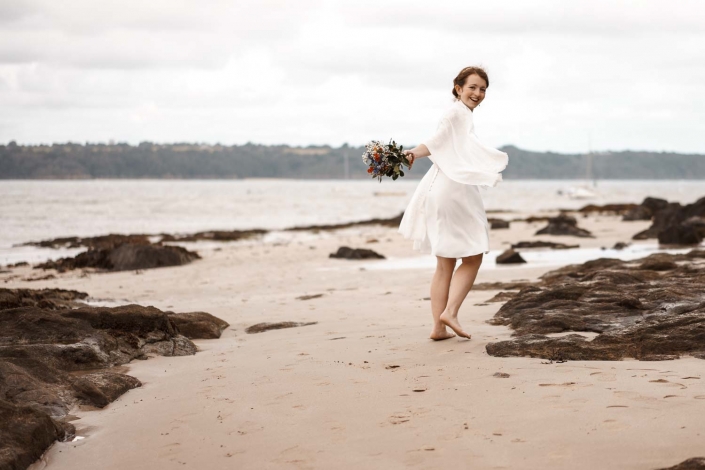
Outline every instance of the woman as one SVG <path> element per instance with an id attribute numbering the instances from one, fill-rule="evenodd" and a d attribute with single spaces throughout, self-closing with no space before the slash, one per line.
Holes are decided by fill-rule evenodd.
<path id="1" fill-rule="evenodd" d="M 434 323 L 430 337 L 434 340 L 443 340 L 456 336 L 445 328 L 450 327 L 459 337 L 470 338 L 458 321 L 458 311 L 474 282 L 484 254 L 489 252 L 489 233 L 488 224 L 478 186 L 495 186 L 501 179 L 501 171 L 507 166 L 508 154 L 481 144 L 473 132 L 473 112 L 484 99 L 489 80 L 485 71 L 479 67 L 466 67 L 455 78 L 452 92 L 456 100 L 440 121 L 436 134 L 429 140 L 406 152 L 411 164 L 418 158 L 429 157 L 433 165 L 418 186 L 402 219 L 399 230 L 406 238 L 414 240 L 414 248 L 437 256 L 437 267 L 431 283 L 431 305 Z M 462 264 L 455 270 L 457 259 L 462 259 Z"/>

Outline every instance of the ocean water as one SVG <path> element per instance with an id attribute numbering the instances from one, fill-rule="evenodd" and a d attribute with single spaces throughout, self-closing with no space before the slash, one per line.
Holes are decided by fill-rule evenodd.
<path id="1" fill-rule="evenodd" d="M 382 181 L 370 180 L 293 180 L 253 179 L 249 180 L 84 180 L 74 181 L 2 180 L 0 186 L 0 265 L 22 260 L 31 262 L 68 255 L 76 252 L 49 250 L 15 246 L 21 243 L 66 236 L 87 236 L 111 233 L 187 233 L 205 230 L 259 228 L 274 230 L 301 225 L 337 223 L 397 215 L 404 210 L 419 180 Z M 565 181 L 511 180 L 481 191 L 487 210 L 509 210 L 528 214 L 565 208 L 578 208 L 589 203 L 641 202 L 647 195 L 688 204 L 705 195 L 705 181 L 600 181 L 595 184 L 572 180 Z M 573 199 L 567 194 L 583 187 L 593 195 L 582 199 Z"/>

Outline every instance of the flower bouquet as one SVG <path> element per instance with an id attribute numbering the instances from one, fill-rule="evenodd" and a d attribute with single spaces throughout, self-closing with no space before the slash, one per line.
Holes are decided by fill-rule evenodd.
<path id="1" fill-rule="evenodd" d="M 411 164 L 406 156 L 403 152 L 403 146 L 397 146 L 396 142 L 391 139 L 389 144 L 383 144 L 379 141 L 371 141 L 366 146 L 365 152 L 362 156 L 363 162 L 369 166 L 367 171 L 372 177 L 376 177 L 381 182 L 383 176 L 387 176 L 395 180 L 400 177 L 404 177 L 403 166 L 410 168 Z"/>

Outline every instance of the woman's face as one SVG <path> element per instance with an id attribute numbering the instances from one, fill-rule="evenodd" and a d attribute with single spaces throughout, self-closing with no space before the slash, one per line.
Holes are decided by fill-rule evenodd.
<path id="1" fill-rule="evenodd" d="M 486 81 L 478 75 L 472 74 L 466 78 L 464 86 L 462 88 L 458 85 L 455 86 L 456 93 L 458 94 L 461 101 L 468 107 L 473 110 L 484 100 L 487 87 Z"/>

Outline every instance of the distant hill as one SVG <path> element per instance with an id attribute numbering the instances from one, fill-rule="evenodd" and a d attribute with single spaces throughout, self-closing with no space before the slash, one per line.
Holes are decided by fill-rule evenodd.
<path id="1" fill-rule="evenodd" d="M 248 144 L 237 146 L 207 145 L 183 143 L 167 144 L 141 143 L 135 146 L 124 144 L 63 144 L 24 146 L 13 143 L 0 146 L 0 179 L 76 179 L 99 178 L 175 178 L 184 179 L 207 178 L 305 178 L 314 179 L 345 177 L 344 154 L 349 156 L 349 178 L 360 179 L 368 178 L 361 158 L 363 148 L 344 146 L 337 148 L 325 146 L 295 147 Z M 705 155 L 624 151 L 594 153 L 591 158 L 592 175 L 599 179 L 705 179 Z M 511 146 L 506 146 L 501 149 L 509 154 L 510 162 L 504 173 L 504 179 L 585 179 L 587 172 L 588 158 L 583 154 L 567 154 L 531 152 Z M 421 159 L 407 176 L 420 178 L 432 163 L 427 159 Z"/>

